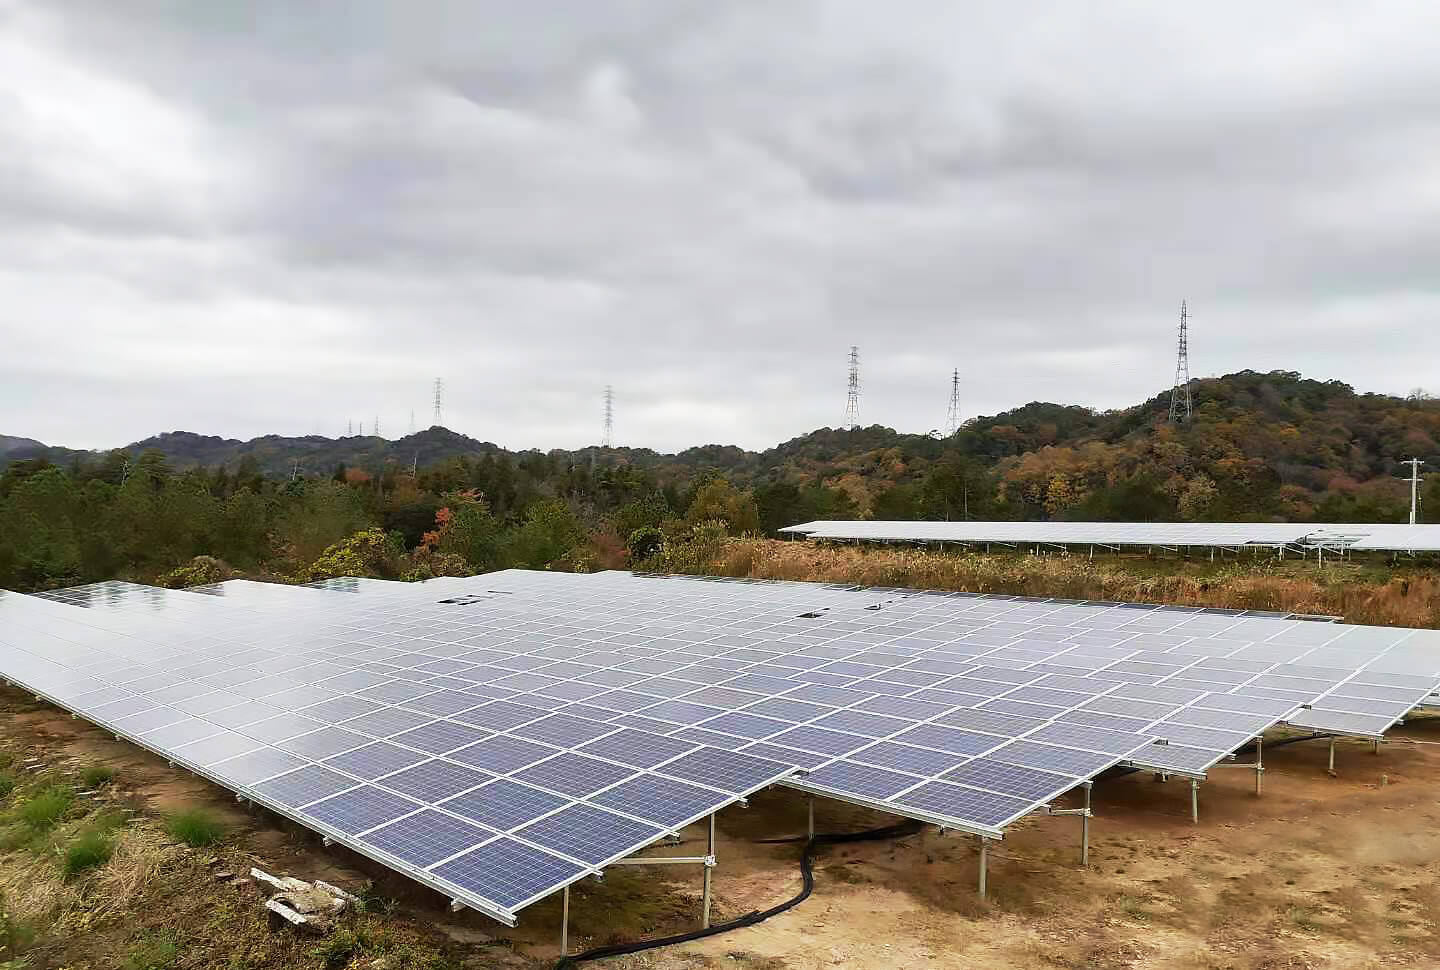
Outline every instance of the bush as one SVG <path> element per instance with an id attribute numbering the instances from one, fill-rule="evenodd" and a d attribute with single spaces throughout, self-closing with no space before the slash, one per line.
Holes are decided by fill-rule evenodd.
<path id="1" fill-rule="evenodd" d="M 397 563 L 405 553 L 403 539 L 396 533 L 388 534 L 379 529 L 371 529 L 356 533 L 345 539 L 328 547 L 304 572 L 301 579 L 309 581 L 349 576 L 368 577 L 390 577 L 398 572 Z"/>
<path id="2" fill-rule="evenodd" d="M 98 788 L 112 781 L 115 774 L 114 770 L 107 765 L 93 764 L 85 767 L 81 772 L 81 780 L 88 789 Z"/>
<path id="3" fill-rule="evenodd" d="M 627 546 L 632 564 L 642 562 L 649 559 L 659 553 L 662 547 L 664 536 L 659 528 L 651 527 L 644 527 L 632 531 L 629 536 Z"/>
<path id="4" fill-rule="evenodd" d="M 166 828 L 171 837 L 192 847 L 198 848 L 212 845 L 220 841 L 225 835 L 224 825 L 210 813 L 200 808 L 192 808 L 172 814 L 167 820 Z"/>
<path id="5" fill-rule="evenodd" d="M 8 772 L 0 771 L 0 799 L 6 798 L 12 793 L 16 786 L 16 780 L 14 776 Z"/>
<path id="6" fill-rule="evenodd" d="M 54 827 L 68 813 L 73 801 L 73 794 L 70 789 L 62 786 L 51 786 L 36 793 L 20 805 L 17 813 L 20 820 L 31 829 L 40 830 L 47 830 Z"/>
<path id="7" fill-rule="evenodd" d="M 158 581 L 159 585 L 169 588 L 181 588 L 205 585 L 221 582 L 230 577 L 233 571 L 223 561 L 210 556 L 201 555 L 194 558 L 188 564 L 181 566 L 162 576 Z"/>
<path id="8" fill-rule="evenodd" d="M 97 830 L 89 830 L 81 833 L 66 849 L 62 861 L 62 872 L 66 878 L 71 878 L 83 871 L 103 865 L 110 860 L 113 850 L 113 843 L 107 835 Z"/>

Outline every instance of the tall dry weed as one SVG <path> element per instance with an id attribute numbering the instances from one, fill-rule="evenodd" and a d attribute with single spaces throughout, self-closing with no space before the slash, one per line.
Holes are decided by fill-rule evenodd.
<path id="1" fill-rule="evenodd" d="M 1231 562 L 1194 576 L 1178 565 L 1174 573 L 1166 573 L 1164 561 L 1090 560 L 1076 556 L 980 555 L 902 548 L 826 546 L 807 542 L 742 538 L 722 540 L 683 561 L 670 564 L 676 571 L 743 578 L 846 583 L 1047 597 L 1186 605 L 1341 616 L 1351 623 L 1440 629 L 1440 576 L 1418 571 L 1376 578 L 1342 565 L 1327 568 L 1262 560 Z"/>

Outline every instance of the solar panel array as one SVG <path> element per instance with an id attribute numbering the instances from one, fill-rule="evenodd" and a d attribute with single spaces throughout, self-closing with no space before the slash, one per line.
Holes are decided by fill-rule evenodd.
<path id="1" fill-rule="evenodd" d="M 859 520 L 819 520 L 788 527 L 780 531 L 818 539 L 888 542 L 930 542 L 1120 546 L 1206 547 L 1231 548 L 1245 546 L 1350 549 L 1361 551 L 1440 551 L 1440 525 L 1217 523 L 1035 522 L 947 522 Z"/>
<path id="2" fill-rule="evenodd" d="M 1276 722 L 1370 736 L 1384 730 L 1440 684 L 1440 633 L 1298 621 L 1274 614 L 850 587 L 601 573 L 587 576 L 511 571 L 421 584 L 328 581 L 316 589 L 233 582 L 181 593 L 113 583 L 37 597 L 0 596 L 0 673 L 508 922 L 520 907 L 772 781 L 987 836 L 1119 762 L 1194 777 Z"/>

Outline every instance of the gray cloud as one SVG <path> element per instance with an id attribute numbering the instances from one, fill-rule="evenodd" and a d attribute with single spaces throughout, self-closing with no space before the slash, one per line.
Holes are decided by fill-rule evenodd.
<path id="1" fill-rule="evenodd" d="M 951 367 L 960 367 L 966 412 L 991 413 L 1035 398 L 1120 407 L 1161 391 L 1170 376 L 1175 307 L 1183 296 L 1194 309 L 1193 371 L 1286 368 L 1395 393 L 1430 384 L 1439 347 L 1440 63 L 1432 56 L 1440 9 L 1331 3 L 1217 4 L 1198 11 L 1137 2 L 1105 6 L 928 3 L 603 1 L 558 8 L 521 2 L 204 4 L 0 1 L 0 430 L 72 445 L 106 446 L 175 427 L 228 435 L 344 431 L 346 419 L 381 420 L 388 435 L 428 423 L 430 379 L 447 379 L 447 425 L 512 446 L 578 446 L 598 439 L 601 387 L 616 385 L 618 441 L 664 449 L 715 441 L 761 447 L 842 418 L 847 347 L 863 348 L 862 419 L 920 432 L 943 424 Z"/>

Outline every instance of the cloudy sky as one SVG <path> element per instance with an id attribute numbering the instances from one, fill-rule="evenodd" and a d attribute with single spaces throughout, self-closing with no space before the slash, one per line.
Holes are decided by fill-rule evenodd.
<path id="1" fill-rule="evenodd" d="M 861 421 L 921 432 L 944 425 L 951 369 L 960 368 L 964 413 L 992 413 L 1033 399 L 1123 407 L 1169 386 L 1178 302 L 1192 306 L 1192 372 L 1287 368 L 1381 392 L 1440 386 L 1440 4 L 1062 2 L 646 0 L 427 2 L 0 0 L 0 431 L 78 447 L 112 446 L 175 428 L 228 436 L 345 432 L 349 420 L 394 437 L 430 422 L 431 381 L 445 379 L 445 425 L 513 447 L 576 447 L 599 439 L 603 385 L 615 385 L 617 443 L 669 450 L 712 441 L 762 447 L 843 419 L 848 346 L 862 351 Z"/>

